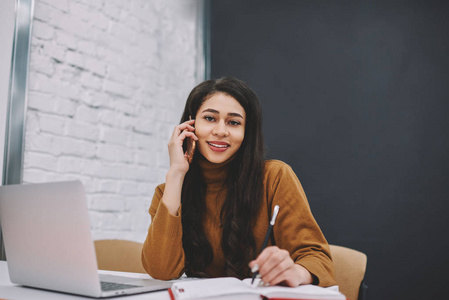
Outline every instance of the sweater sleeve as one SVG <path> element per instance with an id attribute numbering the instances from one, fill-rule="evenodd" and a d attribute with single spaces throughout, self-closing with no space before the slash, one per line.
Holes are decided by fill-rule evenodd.
<path id="1" fill-rule="evenodd" d="M 150 276 L 156 279 L 168 280 L 178 278 L 183 274 L 184 264 L 184 253 L 182 245 L 182 234 L 181 211 L 181 207 L 179 208 L 177 216 L 171 215 L 163 202 L 161 201 L 165 185 L 159 185 L 156 189 L 149 211 L 152 221 L 149 227 L 148 233 L 142 249 L 142 263 L 144 268 Z"/>
<path id="2" fill-rule="evenodd" d="M 276 244 L 280 248 L 288 250 L 294 262 L 303 266 L 311 273 L 314 278 L 314 283 L 323 286 L 330 286 L 336 284 L 332 259 L 329 246 L 316 221 L 313 216 L 305 194 L 301 184 L 291 167 L 286 164 L 278 162 L 282 164 L 272 182 L 272 193 L 271 212 L 275 205 L 280 205 L 279 213 L 273 230 Z"/>

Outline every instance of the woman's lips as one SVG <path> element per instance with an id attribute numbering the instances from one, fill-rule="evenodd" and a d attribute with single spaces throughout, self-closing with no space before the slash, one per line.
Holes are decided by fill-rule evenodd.
<path id="1" fill-rule="evenodd" d="M 224 142 L 215 141 L 213 142 L 207 142 L 207 145 L 208 143 L 210 149 L 217 152 L 221 152 L 226 151 L 229 146 L 230 148 L 230 145 L 228 143 Z"/>

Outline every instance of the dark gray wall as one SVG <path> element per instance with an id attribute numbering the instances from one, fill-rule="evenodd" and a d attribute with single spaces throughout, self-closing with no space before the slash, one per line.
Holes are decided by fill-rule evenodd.
<path id="1" fill-rule="evenodd" d="M 213 78 L 229 75 L 245 80 L 259 95 L 264 109 L 264 130 L 270 157 L 284 160 L 292 166 L 303 184 L 314 214 L 329 242 L 357 249 L 368 254 L 367 282 L 369 299 L 446 299 L 449 280 L 448 236 L 449 124 L 449 1 L 295 1 L 228 0 L 211 2 L 211 73 Z"/>

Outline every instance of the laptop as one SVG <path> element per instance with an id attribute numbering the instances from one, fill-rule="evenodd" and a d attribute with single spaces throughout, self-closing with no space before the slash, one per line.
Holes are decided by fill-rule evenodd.
<path id="1" fill-rule="evenodd" d="M 107 274 L 99 274 L 97 264 L 95 249 L 91 234 L 87 204 L 83 184 L 78 181 L 0 186 L 0 219 L 10 278 L 11 282 L 25 286 L 68 293 L 98 298 L 165 290 L 172 286 L 171 282 L 149 279 L 143 279 L 115 276 Z"/>

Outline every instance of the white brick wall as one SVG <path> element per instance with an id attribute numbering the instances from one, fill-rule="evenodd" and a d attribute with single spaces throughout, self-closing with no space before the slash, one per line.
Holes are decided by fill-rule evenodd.
<path id="1" fill-rule="evenodd" d="M 167 144 L 173 128 L 179 121 L 186 98 L 192 87 L 202 80 L 202 70 L 198 70 L 198 28 L 198 0 L 36 0 L 30 61 L 29 87 L 23 180 L 27 183 L 79 179 L 85 184 L 90 212 L 94 239 L 119 238 L 143 242 L 150 222 L 148 210 L 156 184 L 164 182 L 168 164 Z"/>

